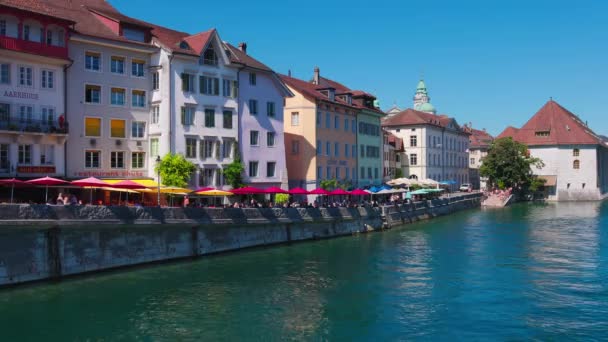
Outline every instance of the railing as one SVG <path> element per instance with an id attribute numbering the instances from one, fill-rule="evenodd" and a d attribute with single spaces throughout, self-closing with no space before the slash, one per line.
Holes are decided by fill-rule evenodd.
<path id="1" fill-rule="evenodd" d="M 68 51 L 67 47 L 49 45 L 42 43 L 33 41 L 29 41 L 7 36 L 0 36 L 0 48 L 39 55 L 68 59 Z"/>
<path id="2" fill-rule="evenodd" d="M 67 123 L 64 123 L 63 127 L 60 127 L 57 120 L 45 120 L 9 117 L 9 118 L 0 118 L 0 130 L 19 132 L 45 133 L 58 134 L 67 134 L 68 132 Z"/>

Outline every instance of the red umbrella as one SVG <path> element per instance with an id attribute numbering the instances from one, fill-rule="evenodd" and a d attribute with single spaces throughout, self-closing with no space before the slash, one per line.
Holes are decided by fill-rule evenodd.
<path id="1" fill-rule="evenodd" d="M 85 187 L 91 187 L 90 192 L 90 202 L 88 203 L 92 204 L 93 190 L 92 188 L 104 187 L 108 187 L 111 185 L 110 184 L 94 177 L 90 177 L 88 178 L 82 179 L 70 182 L 73 185 Z"/>
<path id="2" fill-rule="evenodd" d="M 70 182 L 63 180 L 54 178 L 46 176 L 46 177 L 30 180 L 29 180 L 25 182 L 30 184 L 37 185 L 43 185 L 46 187 L 45 196 L 45 202 L 48 202 L 48 186 L 51 185 L 51 186 L 56 185 L 62 185 L 67 184 Z"/>
<path id="3" fill-rule="evenodd" d="M 356 189 L 350 192 L 351 195 L 360 196 L 370 195 L 371 194 L 361 189 Z"/>
<path id="4" fill-rule="evenodd" d="M 241 195 L 260 194 L 264 194 L 266 193 L 264 189 L 257 188 L 253 187 L 245 187 L 241 188 L 230 190 L 228 190 L 234 194 Z"/>
<path id="5" fill-rule="evenodd" d="M 278 187 L 270 187 L 266 189 L 265 188 L 265 192 L 269 194 L 275 194 L 279 193 L 281 194 L 285 194 L 290 193 L 286 190 L 282 189 Z"/>
<path id="6" fill-rule="evenodd" d="M 193 191 L 195 193 L 203 192 L 205 191 L 216 190 L 215 188 L 211 187 L 202 187 L 200 188 L 199 188 Z"/>
<path id="7" fill-rule="evenodd" d="M 329 193 L 330 192 L 322 188 L 317 188 L 313 190 L 308 192 L 308 194 L 323 195 L 328 195 Z"/>
<path id="8" fill-rule="evenodd" d="M 297 187 L 295 188 L 291 189 L 287 192 L 290 194 L 295 195 L 305 195 L 309 193 L 309 192 L 304 189 Z"/>
<path id="9" fill-rule="evenodd" d="M 8 179 L 1 179 L 0 181 L 0 185 L 6 185 L 6 186 L 10 185 L 11 187 L 11 203 L 13 203 L 13 199 L 14 189 L 15 186 L 19 187 L 22 186 L 27 186 L 28 184 L 23 181 L 19 180 L 15 178 L 12 178 Z"/>
<path id="10" fill-rule="evenodd" d="M 135 190 L 136 189 L 143 189 L 147 188 L 147 187 L 141 184 L 134 182 L 130 180 L 125 180 L 109 185 L 114 188 L 123 189 Z"/>
<path id="11" fill-rule="evenodd" d="M 344 190 L 340 188 L 339 188 L 330 192 L 329 195 L 348 195 L 351 193 L 349 192 Z"/>

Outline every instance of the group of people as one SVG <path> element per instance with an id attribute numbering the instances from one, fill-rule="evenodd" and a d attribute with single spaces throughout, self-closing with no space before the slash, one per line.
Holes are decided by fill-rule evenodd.
<path id="1" fill-rule="evenodd" d="M 79 201 L 75 194 L 62 193 L 60 192 L 57 197 L 53 204 L 53 198 L 49 199 L 49 204 L 62 205 L 83 205 L 82 201 Z"/>

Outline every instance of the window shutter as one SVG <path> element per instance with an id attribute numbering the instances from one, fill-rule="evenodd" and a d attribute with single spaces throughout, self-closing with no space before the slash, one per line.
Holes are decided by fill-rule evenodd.
<path id="1" fill-rule="evenodd" d="M 236 81 L 232 81 L 232 97 L 234 98 L 238 97 L 238 82 Z"/>
<path id="2" fill-rule="evenodd" d="M 212 94 L 216 95 L 219 95 L 219 79 L 217 78 L 212 79 L 214 80 L 214 93 Z"/>
<path id="3" fill-rule="evenodd" d="M 186 78 L 186 74 L 185 73 L 181 73 L 182 87 L 182 91 L 187 91 L 187 83 L 188 83 Z"/>
<path id="4" fill-rule="evenodd" d="M 185 107 L 181 107 L 181 123 L 184 125 L 186 125 L 186 114 Z"/>
<path id="5" fill-rule="evenodd" d="M 201 93 L 205 93 L 205 87 L 204 80 L 204 76 L 200 76 L 199 79 L 199 92 Z"/>

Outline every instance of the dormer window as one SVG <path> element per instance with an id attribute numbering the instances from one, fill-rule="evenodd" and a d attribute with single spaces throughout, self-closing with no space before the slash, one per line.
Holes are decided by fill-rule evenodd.
<path id="1" fill-rule="evenodd" d="M 141 42 L 145 42 L 145 32 L 141 30 L 130 28 L 123 27 L 122 29 L 123 37 L 129 40 Z"/>
<path id="2" fill-rule="evenodd" d="M 187 42 L 183 41 L 181 42 L 180 42 L 179 46 L 182 50 L 183 49 L 189 50 L 190 48 Z"/>
<path id="3" fill-rule="evenodd" d="M 216 54 L 212 45 L 210 45 L 204 52 L 202 58 L 202 64 L 209 65 L 217 66 L 218 64 L 218 59 L 217 54 Z"/>
<path id="4" fill-rule="evenodd" d="M 536 131 L 535 134 L 536 137 L 546 137 L 550 136 L 550 131 Z"/>

